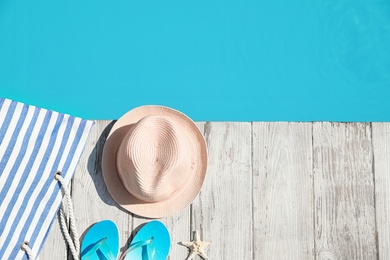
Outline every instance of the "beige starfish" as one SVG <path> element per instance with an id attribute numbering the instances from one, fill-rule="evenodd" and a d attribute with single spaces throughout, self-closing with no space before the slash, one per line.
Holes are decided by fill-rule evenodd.
<path id="1" fill-rule="evenodd" d="M 212 243 L 211 241 L 201 241 L 196 231 L 194 233 L 194 241 L 188 242 L 180 242 L 180 244 L 189 248 L 190 249 L 190 253 L 186 259 L 187 260 L 193 259 L 196 255 L 198 255 L 202 257 L 204 259 L 208 259 L 208 256 L 205 254 L 204 249 L 204 248 Z"/>

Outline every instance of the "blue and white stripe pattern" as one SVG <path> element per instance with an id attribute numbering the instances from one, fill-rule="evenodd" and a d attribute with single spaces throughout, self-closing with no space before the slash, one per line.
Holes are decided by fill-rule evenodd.
<path id="1" fill-rule="evenodd" d="M 20 249 L 22 242 L 28 241 L 33 254 L 37 256 L 42 247 L 62 200 L 62 193 L 60 189 L 60 184 L 53 178 L 56 172 L 61 171 L 66 183 L 69 184 L 88 137 L 93 121 L 86 120 L 6 99 L 0 98 L 0 259 L 27 259 L 25 252 Z"/>

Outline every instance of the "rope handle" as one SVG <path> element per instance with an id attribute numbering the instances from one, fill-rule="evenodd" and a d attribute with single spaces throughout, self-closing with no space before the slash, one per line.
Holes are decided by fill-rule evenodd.
<path id="1" fill-rule="evenodd" d="M 59 220 L 61 229 L 64 235 L 66 241 L 71 251 L 72 255 L 75 260 L 80 258 L 79 254 L 80 248 L 79 236 L 77 230 L 75 226 L 75 221 L 73 209 L 73 205 L 71 197 L 70 192 L 62 176 L 61 171 L 57 171 L 54 178 L 61 183 L 61 187 L 64 193 L 67 200 L 67 206 L 68 206 L 70 230 L 67 227 L 65 217 L 65 212 L 62 203 L 60 209 L 60 218 Z"/>
<path id="2" fill-rule="evenodd" d="M 75 221 L 73 209 L 73 205 L 71 197 L 70 192 L 62 176 L 62 171 L 57 171 L 54 176 L 54 179 L 60 182 L 61 186 L 66 198 L 68 207 L 69 217 L 70 231 L 67 227 L 65 211 L 62 202 L 61 204 L 59 214 L 59 221 L 61 230 L 68 245 L 71 251 L 73 259 L 77 260 L 81 257 L 79 255 L 80 247 L 79 236 L 77 230 L 75 226 Z M 29 260 L 35 259 L 31 249 L 28 241 L 26 241 L 21 244 L 21 250 L 25 251 Z"/>

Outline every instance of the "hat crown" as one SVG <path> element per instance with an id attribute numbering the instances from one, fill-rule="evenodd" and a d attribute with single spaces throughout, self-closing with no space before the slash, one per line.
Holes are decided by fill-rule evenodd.
<path id="1" fill-rule="evenodd" d="M 161 115 L 150 115 L 143 118 L 133 125 L 120 145 L 117 156 L 117 167 L 119 175 L 124 185 L 128 192 L 140 200 L 147 202 L 155 202 L 164 200 L 168 198 L 183 186 L 189 178 L 188 174 L 192 172 L 194 161 L 192 154 L 188 152 L 192 150 L 187 136 L 180 125 L 167 116 Z"/>

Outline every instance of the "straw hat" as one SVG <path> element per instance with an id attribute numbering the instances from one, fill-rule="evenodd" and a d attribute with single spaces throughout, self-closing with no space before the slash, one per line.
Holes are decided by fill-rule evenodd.
<path id="1" fill-rule="evenodd" d="M 108 136 L 103 150 L 102 161 L 102 168 L 103 176 L 109 192 L 115 201 L 123 208 L 137 215 L 150 218 L 158 218 L 171 215 L 187 206 L 192 202 L 199 192 L 205 177 L 207 165 L 207 153 L 205 141 L 201 133 L 193 121 L 182 113 L 167 107 L 157 106 L 140 106 L 126 113 L 115 123 Z"/>

